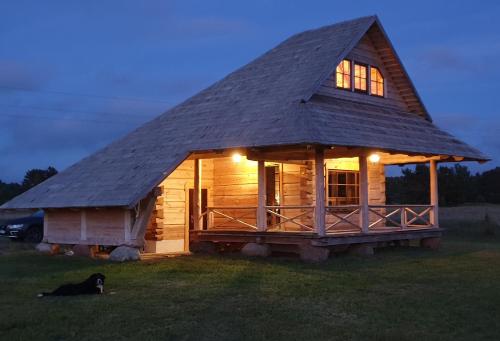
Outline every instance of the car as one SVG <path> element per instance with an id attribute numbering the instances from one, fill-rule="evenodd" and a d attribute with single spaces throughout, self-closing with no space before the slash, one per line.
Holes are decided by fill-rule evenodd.
<path id="1" fill-rule="evenodd" d="M 43 223 L 44 215 L 43 211 L 38 211 L 32 215 L 24 217 L 13 219 L 5 222 L 3 226 L 0 226 L 0 237 L 6 237 L 14 239 L 26 241 L 26 242 L 39 243 L 43 238 Z"/>

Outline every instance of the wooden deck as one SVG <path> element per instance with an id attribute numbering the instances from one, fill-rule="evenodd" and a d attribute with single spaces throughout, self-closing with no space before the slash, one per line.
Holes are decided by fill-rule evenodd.
<path id="1" fill-rule="evenodd" d="M 330 233 L 325 236 L 320 236 L 311 232 L 264 232 L 224 230 L 204 230 L 190 231 L 190 241 L 194 243 L 199 242 L 228 243 L 248 243 L 298 245 L 307 244 L 320 247 L 324 247 L 340 245 L 384 243 L 395 241 L 418 240 L 429 238 L 441 237 L 443 229 L 437 228 L 415 228 L 402 230 L 390 228 L 379 228 L 366 233 L 354 232 Z"/>

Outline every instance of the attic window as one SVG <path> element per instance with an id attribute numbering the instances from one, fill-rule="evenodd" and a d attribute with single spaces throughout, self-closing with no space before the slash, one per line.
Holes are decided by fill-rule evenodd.
<path id="1" fill-rule="evenodd" d="M 348 60 L 342 60 L 339 64 L 336 69 L 336 84 L 337 88 L 347 89 L 351 89 L 351 62 Z"/>
<path id="2" fill-rule="evenodd" d="M 363 92 L 367 93 L 367 66 L 356 63 L 354 65 L 354 89 L 357 91 Z"/>
<path id="3" fill-rule="evenodd" d="M 383 97 L 384 95 L 384 79 L 381 73 L 378 68 L 372 66 L 371 68 L 370 66 L 370 86 L 371 94 L 376 96 L 380 96 Z"/>

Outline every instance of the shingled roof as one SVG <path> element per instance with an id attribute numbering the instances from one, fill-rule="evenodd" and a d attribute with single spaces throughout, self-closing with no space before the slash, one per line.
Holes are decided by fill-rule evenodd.
<path id="1" fill-rule="evenodd" d="M 374 24 L 382 29 L 377 17 L 369 16 L 328 26 L 294 35 L 263 55 L 122 138 L 5 204 L 1 208 L 50 208 L 75 207 L 133 206 L 167 176 L 193 151 L 298 144 L 318 144 L 377 148 L 412 153 L 461 156 L 471 160 L 487 160 L 486 156 L 436 127 L 422 105 L 424 117 L 411 113 L 354 104 L 341 100 L 326 100 L 314 95 L 318 87 L 334 70 L 337 65 Z"/>

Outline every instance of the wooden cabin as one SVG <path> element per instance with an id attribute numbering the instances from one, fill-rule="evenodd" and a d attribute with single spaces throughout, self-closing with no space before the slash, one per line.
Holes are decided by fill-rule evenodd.
<path id="1" fill-rule="evenodd" d="M 438 220 L 437 166 L 441 162 L 488 161 L 485 155 L 435 126 L 377 17 L 370 16 L 296 34 L 251 62 L 131 133 L 2 206 L 6 209 L 43 209 L 45 213 L 44 239 L 47 243 L 119 246 L 130 245 L 154 253 L 186 252 L 197 247 L 234 247 L 257 246 L 266 253 L 277 251 L 299 252 L 304 259 L 324 259 L 330 251 L 372 247 L 418 239 L 424 244 L 435 243 L 441 235 Z M 430 199 L 418 205 L 387 205 L 385 191 L 385 166 L 428 163 L 430 167 Z"/>

